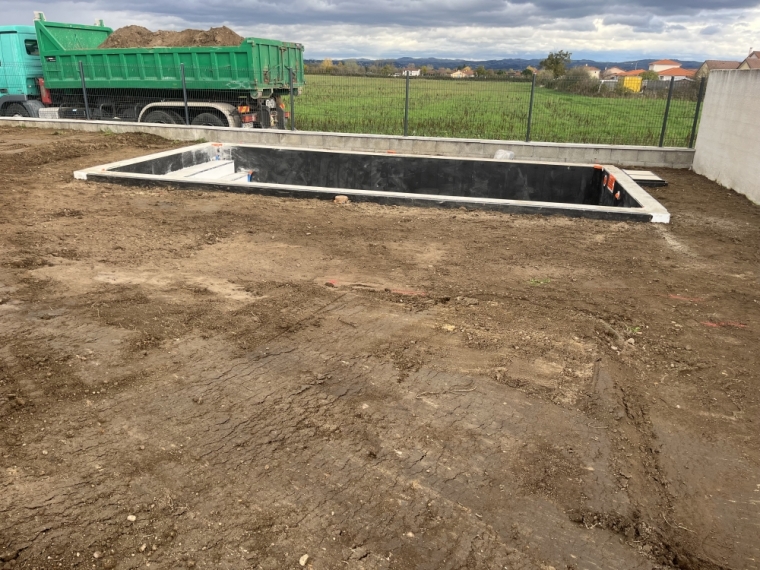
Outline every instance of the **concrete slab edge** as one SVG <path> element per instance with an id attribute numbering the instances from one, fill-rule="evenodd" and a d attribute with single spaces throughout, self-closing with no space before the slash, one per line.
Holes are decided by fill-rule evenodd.
<path id="1" fill-rule="evenodd" d="M 663 206 L 638 184 L 623 170 L 617 167 L 610 165 L 604 165 L 608 172 L 613 175 L 626 192 L 630 195 L 641 205 L 641 208 L 652 215 L 651 223 L 662 223 L 666 224 L 670 223 L 670 215 L 667 209 Z"/>
<path id="2" fill-rule="evenodd" d="M 531 142 L 425 137 L 404 137 L 400 136 L 277 130 L 126 123 L 118 121 L 94 121 L 0 117 L 0 125 L 11 125 L 35 128 L 66 129 L 90 132 L 108 131 L 118 133 L 138 132 L 156 135 L 172 140 L 189 141 L 205 140 L 210 142 L 239 143 L 349 151 L 359 151 L 452 156 L 476 158 L 492 158 L 498 149 L 515 152 L 516 159 L 558 162 L 613 164 L 634 167 L 691 169 L 695 150 L 683 148 L 666 148 L 624 145 L 599 145 L 576 143 Z"/>

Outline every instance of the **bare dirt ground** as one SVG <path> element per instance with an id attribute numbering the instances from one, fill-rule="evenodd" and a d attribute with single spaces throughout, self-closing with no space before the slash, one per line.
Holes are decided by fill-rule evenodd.
<path id="1" fill-rule="evenodd" d="M 0 127 L 0 568 L 296 568 L 331 569 L 654 569 L 747 569 L 760 567 L 759 351 L 760 343 L 760 207 L 690 172 L 659 170 L 671 186 L 652 192 L 674 215 L 670 226 L 321 202 L 172 190 L 142 190 L 73 180 L 73 170 L 171 147 L 174 143 L 144 135 L 115 135 Z"/>

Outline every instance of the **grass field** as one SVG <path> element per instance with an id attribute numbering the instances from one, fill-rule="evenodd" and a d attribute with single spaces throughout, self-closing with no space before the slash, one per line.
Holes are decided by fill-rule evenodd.
<path id="1" fill-rule="evenodd" d="M 445 80 L 415 78 L 410 81 L 409 118 L 408 135 L 511 140 L 525 140 L 531 87 L 529 82 L 517 81 Z M 665 98 L 635 97 L 607 98 L 579 95 L 536 87 L 531 132 L 531 141 L 645 145 L 658 145 L 666 103 Z M 405 78 L 309 75 L 303 94 L 296 99 L 296 123 L 299 130 L 403 135 Z M 676 96 L 672 99 L 664 146 L 688 146 L 696 102 Z"/>

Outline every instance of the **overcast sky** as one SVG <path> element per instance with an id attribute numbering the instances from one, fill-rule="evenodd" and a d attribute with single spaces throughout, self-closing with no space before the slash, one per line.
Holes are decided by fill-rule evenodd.
<path id="1" fill-rule="evenodd" d="M 513 0 L 281 0 L 99 0 L 84 2 L 37 0 L 32 2 L 0 0 L 0 25 L 33 23 L 33 10 L 43 10 L 50 21 L 92 23 L 100 17 L 112 28 L 136 23 L 152 30 L 198 28 L 226 25 L 242 35 L 266 37 L 303 43 L 306 58 L 385 58 L 426 56 L 477 59 L 544 56 L 550 51 L 561 49 L 572 51 L 574 59 L 631 60 L 649 57 L 687 59 L 744 59 L 752 46 L 760 51 L 760 0 Z"/>

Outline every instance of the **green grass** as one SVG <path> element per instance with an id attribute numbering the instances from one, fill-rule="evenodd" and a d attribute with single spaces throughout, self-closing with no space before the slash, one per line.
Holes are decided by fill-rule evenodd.
<path id="1" fill-rule="evenodd" d="M 531 83 L 519 81 L 439 80 L 414 78 L 410 82 L 408 135 L 484 139 L 525 140 Z M 598 97 L 572 94 L 542 87 L 536 87 L 531 132 L 531 141 L 644 145 L 658 145 L 666 103 L 665 99 L 639 95 L 624 97 Z M 405 84 L 404 78 L 360 77 L 309 75 L 303 94 L 296 98 L 296 126 L 301 130 L 403 135 Z M 688 146 L 696 102 L 673 97 L 664 146 Z"/>

